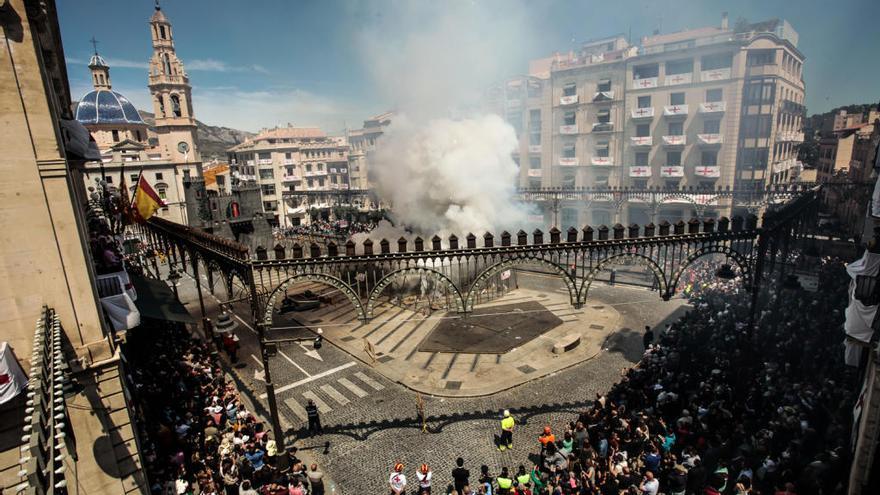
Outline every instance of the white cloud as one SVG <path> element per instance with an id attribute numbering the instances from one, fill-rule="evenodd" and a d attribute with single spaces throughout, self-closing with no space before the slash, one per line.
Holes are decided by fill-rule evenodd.
<path id="1" fill-rule="evenodd" d="M 265 74 L 269 73 L 268 69 L 258 64 L 240 65 L 232 65 L 223 61 L 210 58 L 206 59 L 195 59 L 185 63 L 185 67 L 189 70 L 198 71 L 229 72 L 248 72 L 250 71 Z"/>
<path id="2" fill-rule="evenodd" d="M 199 120 L 214 125 L 221 125 L 243 130 L 256 131 L 262 128 L 291 123 L 297 126 L 318 126 L 329 132 L 339 131 L 346 127 L 359 127 L 363 119 L 380 110 L 367 108 L 360 104 L 316 94 L 296 88 L 285 88 L 253 91 L 226 87 L 206 87 L 193 90 L 194 112 Z"/>

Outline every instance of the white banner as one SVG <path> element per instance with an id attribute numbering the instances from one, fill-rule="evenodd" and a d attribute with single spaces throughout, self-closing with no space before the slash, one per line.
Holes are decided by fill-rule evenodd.
<path id="1" fill-rule="evenodd" d="M 3 404 L 11 400 L 26 388 L 28 381 L 27 377 L 12 352 L 7 342 L 0 342 L 0 404 Z"/>
<path id="2" fill-rule="evenodd" d="M 871 325 L 877 310 L 877 306 L 866 306 L 854 297 L 857 276 L 863 276 L 876 277 L 880 268 L 880 255 L 871 253 L 866 250 L 862 258 L 847 265 L 846 270 L 852 279 L 849 291 L 850 303 L 845 312 L 845 321 L 844 325 L 845 333 L 850 337 L 865 343 L 870 342 L 873 332 Z"/>
<path id="3" fill-rule="evenodd" d="M 116 331 L 132 329 L 140 324 L 140 315 L 139 311 L 132 300 L 127 293 L 122 293 L 117 295 L 105 297 L 100 299 L 102 306 Z"/>

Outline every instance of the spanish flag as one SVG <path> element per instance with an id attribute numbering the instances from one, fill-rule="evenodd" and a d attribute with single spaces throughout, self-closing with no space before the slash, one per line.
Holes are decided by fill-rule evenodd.
<path id="1" fill-rule="evenodd" d="M 132 200 L 131 211 L 133 219 L 138 222 L 144 222 L 154 215 L 157 210 L 163 206 L 163 202 L 155 191 L 141 174 L 139 177 L 137 186 Z"/>

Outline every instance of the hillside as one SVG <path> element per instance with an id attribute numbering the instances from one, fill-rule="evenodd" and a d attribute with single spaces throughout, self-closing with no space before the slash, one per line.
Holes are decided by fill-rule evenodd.
<path id="1" fill-rule="evenodd" d="M 226 159 L 226 149 L 242 142 L 247 138 L 253 136 L 253 133 L 225 127 L 208 125 L 196 119 L 200 149 L 203 161 L 208 161 L 215 158 L 222 160 Z M 154 126 L 154 114 L 143 110 L 138 110 L 144 121 L 150 126 Z"/>

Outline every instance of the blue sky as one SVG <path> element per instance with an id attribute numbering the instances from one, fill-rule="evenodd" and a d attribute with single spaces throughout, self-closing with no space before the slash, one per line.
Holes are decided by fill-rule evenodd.
<path id="1" fill-rule="evenodd" d="M 495 78 L 527 71 L 527 60 L 574 47 L 574 42 L 631 32 L 633 41 L 659 27 L 663 33 L 719 23 L 722 11 L 729 11 L 732 24 L 739 16 L 753 21 L 777 17 L 786 18 L 800 34 L 799 49 L 804 53 L 808 111 L 814 113 L 842 105 L 880 100 L 880 66 L 877 62 L 880 34 L 875 24 L 880 17 L 880 0 L 835 0 L 832 11 L 827 0 L 668 0 L 544 1 L 494 0 L 402 1 L 166 0 L 161 5 L 174 27 L 176 48 L 191 78 L 196 117 L 209 124 L 252 130 L 281 124 L 318 125 L 331 132 L 359 126 L 363 119 L 391 108 L 419 103 L 440 93 L 475 89 Z M 151 52 L 148 22 L 154 8 L 151 0 L 58 0 L 58 8 L 71 88 L 76 99 L 90 88 L 87 60 L 91 52 L 90 37 L 98 38 L 98 49 L 111 66 L 113 86 L 141 108 L 151 110 L 146 83 L 148 62 Z"/>

